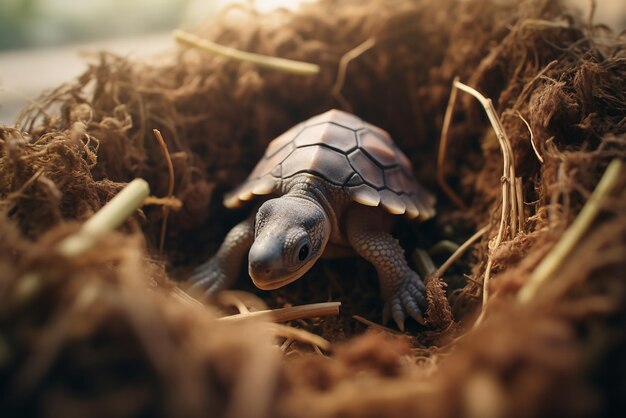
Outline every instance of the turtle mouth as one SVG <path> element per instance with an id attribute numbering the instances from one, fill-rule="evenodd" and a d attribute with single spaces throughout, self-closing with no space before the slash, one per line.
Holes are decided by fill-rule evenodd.
<path id="1" fill-rule="evenodd" d="M 282 269 L 278 271 L 274 271 L 267 275 L 261 270 L 257 270 L 249 266 L 249 274 L 255 286 L 262 290 L 272 290 L 280 288 L 289 284 L 301 278 L 311 267 L 315 262 L 317 258 L 315 258 L 299 268 L 295 270 L 290 270 Z"/>
<path id="2" fill-rule="evenodd" d="M 293 282 L 300 278 L 302 275 L 296 272 L 286 277 L 282 276 L 276 279 L 266 279 L 257 277 L 250 271 L 250 275 L 255 286 L 262 290 L 272 290 L 277 289 Z"/>

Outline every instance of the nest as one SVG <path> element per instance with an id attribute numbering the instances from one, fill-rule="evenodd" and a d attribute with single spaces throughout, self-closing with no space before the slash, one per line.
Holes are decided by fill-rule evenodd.
<path id="1" fill-rule="evenodd" d="M 611 161 L 626 157 L 626 42 L 605 28 L 566 14 L 559 1 L 413 0 L 374 1 L 326 0 L 297 11 L 261 15 L 244 7 L 230 8 L 197 35 L 236 49 L 320 64 L 320 73 L 312 77 L 288 74 L 181 47 L 142 62 L 102 52 L 81 78 L 46 93 L 21 113 L 15 127 L 0 126 L 0 406 L 1 416 L 227 416 L 231 417 L 494 416 L 619 416 L 624 413 L 626 326 L 626 184 L 623 173 L 599 203 L 599 213 L 527 304 L 515 302 L 542 261 L 551 256 L 564 234 L 572 228 Z M 406 249 L 427 248 L 437 264 L 448 259 L 445 242 L 460 244 L 482 229 L 478 242 L 439 279 L 429 278 L 429 327 L 413 324 L 404 335 L 353 320 L 355 314 L 380 324 L 382 310 L 374 270 L 361 259 L 320 262 L 304 279 L 272 293 L 255 291 L 244 276 L 237 286 L 258 294 L 271 308 L 340 299 L 343 307 L 340 316 L 296 322 L 297 326 L 331 340 L 331 350 L 319 354 L 303 343 L 285 344 L 277 351 L 272 330 L 263 323 L 218 321 L 219 308 L 190 301 L 175 284 L 217 249 L 224 235 L 246 212 L 229 212 L 221 206 L 221 195 L 243 181 L 271 139 L 299 121 L 333 107 L 344 108 L 387 130 L 413 162 L 418 180 L 439 194 L 438 217 L 424 224 L 406 226 L 397 232 Z M 162 131 L 175 175 L 174 194 L 182 208 L 169 211 L 163 253 L 158 250 L 166 212 L 159 204 L 142 207 L 123 226 L 77 258 L 58 254 L 58 245 L 135 177 L 146 178 L 155 197 L 169 195 L 168 161 L 151 129 Z M 439 139 L 455 75 L 492 100 L 510 144 L 520 196 L 519 224 L 509 223 L 498 241 L 502 217 L 502 158 L 500 144 L 479 103 L 464 94 L 452 108 L 444 166 L 436 166 Z M 450 189 L 456 197 L 443 193 L 437 182 L 438 169 Z"/>

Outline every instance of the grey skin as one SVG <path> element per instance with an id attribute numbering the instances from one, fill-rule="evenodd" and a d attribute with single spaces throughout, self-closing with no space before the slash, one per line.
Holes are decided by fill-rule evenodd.
<path id="1" fill-rule="evenodd" d="M 248 253 L 248 273 L 257 287 L 264 290 L 272 290 L 288 284 L 303 276 L 320 257 L 333 257 L 357 254 L 373 264 L 378 274 L 382 296 L 385 302 L 384 317 L 385 323 L 391 315 L 400 329 L 404 329 L 405 317 L 410 316 L 420 323 L 424 323 L 422 312 L 427 306 L 424 294 L 424 285 L 418 274 L 409 267 L 404 255 L 404 251 L 390 232 L 395 220 L 394 216 L 376 207 L 369 207 L 351 201 L 341 189 L 312 174 L 301 174 L 283 182 L 281 196 L 265 201 L 253 215 L 237 225 L 229 232 L 217 253 L 209 261 L 197 268 L 190 280 L 194 283 L 191 289 L 202 290 L 207 296 L 232 285 L 239 275 L 246 255 Z"/>

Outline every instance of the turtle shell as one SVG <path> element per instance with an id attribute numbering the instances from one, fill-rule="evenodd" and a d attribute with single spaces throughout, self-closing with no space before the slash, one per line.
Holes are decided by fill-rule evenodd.
<path id="1" fill-rule="evenodd" d="M 293 127 L 269 143 L 266 152 L 244 183 L 225 197 L 224 204 L 230 208 L 238 207 L 255 196 L 266 195 L 276 192 L 280 189 L 281 181 L 302 173 L 313 174 L 334 185 L 341 187 L 355 201 L 366 206 L 380 206 L 390 213 L 399 215 L 404 214 L 410 218 L 428 219 L 434 215 L 434 197 L 414 179 L 411 162 L 396 146 L 386 131 L 365 122 L 352 114 L 337 110 L 330 110 Z"/>

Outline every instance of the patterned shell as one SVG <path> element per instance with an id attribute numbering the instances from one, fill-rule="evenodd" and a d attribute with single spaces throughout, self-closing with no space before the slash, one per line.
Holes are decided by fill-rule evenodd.
<path id="1" fill-rule="evenodd" d="M 230 208 L 238 207 L 255 196 L 268 195 L 280 190 L 281 181 L 301 173 L 313 174 L 336 186 L 340 186 L 355 201 L 366 206 L 380 206 L 390 213 L 424 220 L 434 216 L 434 197 L 414 179 L 411 162 L 395 145 L 387 132 L 363 121 L 354 115 L 338 110 L 331 110 L 297 125 L 270 142 L 264 155 L 244 183 L 225 197 L 224 204 Z"/>

